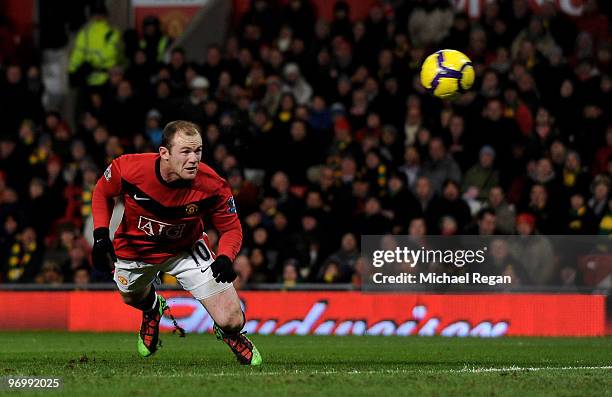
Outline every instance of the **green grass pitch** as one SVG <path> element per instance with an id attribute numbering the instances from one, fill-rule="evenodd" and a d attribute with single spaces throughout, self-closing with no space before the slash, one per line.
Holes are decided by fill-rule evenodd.
<path id="1" fill-rule="evenodd" d="M 251 336 L 265 359 L 260 368 L 242 367 L 237 363 L 227 347 L 210 335 L 189 335 L 185 338 L 166 334 L 162 336 L 163 346 L 152 358 L 143 359 L 136 355 L 136 335 L 48 332 L 0 332 L 0 376 L 28 375 L 63 377 L 64 385 L 60 391 L 24 392 L 0 390 L 0 394 L 11 395 L 106 396 L 269 396 L 396 396 L 612 396 L 612 338 L 526 338 L 474 339 L 394 337 Z"/>

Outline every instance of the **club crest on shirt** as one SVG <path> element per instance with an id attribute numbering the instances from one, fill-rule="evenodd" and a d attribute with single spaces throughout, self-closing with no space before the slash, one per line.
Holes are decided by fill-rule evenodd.
<path id="1" fill-rule="evenodd" d="M 187 215 L 192 215 L 196 214 L 199 209 L 199 206 L 196 204 L 192 203 L 187 205 L 186 204 L 185 211 Z"/>
<path id="2" fill-rule="evenodd" d="M 226 203 L 227 207 L 227 212 L 232 214 L 236 214 L 237 212 L 234 197 L 233 199 L 233 196 L 229 198 Z"/>
<path id="3" fill-rule="evenodd" d="M 111 172 L 112 165 L 109 165 L 104 172 L 104 176 L 107 181 L 111 181 L 110 180 L 112 176 L 112 170 Z"/>

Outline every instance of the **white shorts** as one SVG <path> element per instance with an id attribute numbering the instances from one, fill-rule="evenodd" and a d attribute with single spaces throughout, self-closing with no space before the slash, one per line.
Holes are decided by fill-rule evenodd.
<path id="1" fill-rule="evenodd" d="M 150 264 L 145 262 L 124 260 L 119 259 L 115 264 L 114 280 L 121 292 L 130 292 L 142 290 L 155 281 L 159 271 L 175 276 L 183 289 L 190 292 L 196 299 L 201 300 L 213 296 L 231 287 L 232 283 L 220 283 L 214 280 L 210 266 L 214 260 L 203 239 L 194 244 L 191 251 L 176 256 L 160 264 Z"/>

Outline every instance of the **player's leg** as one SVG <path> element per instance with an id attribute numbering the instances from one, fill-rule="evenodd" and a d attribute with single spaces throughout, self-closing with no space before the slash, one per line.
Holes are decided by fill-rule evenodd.
<path id="1" fill-rule="evenodd" d="M 240 301 L 232 283 L 217 283 L 213 277 L 210 267 L 212 259 L 204 242 L 200 240 L 199 244 L 200 254 L 186 255 L 179 259 L 163 271 L 175 276 L 182 287 L 193 295 L 195 299 L 199 300 L 211 316 L 215 323 L 214 327 L 216 336 L 227 344 L 240 362 L 246 365 L 260 365 L 262 361 L 261 356 L 255 346 L 241 331 L 245 322 L 245 317 L 240 305 Z"/>
<path id="2" fill-rule="evenodd" d="M 137 350 L 140 355 L 144 357 L 148 357 L 157 351 L 159 340 L 159 325 L 163 312 L 167 307 L 164 298 L 156 294 L 153 282 L 157 273 L 157 269 L 153 266 L 140 264 L 136 262 L 118 261 L 116 264 L 114 277 L 124 303 L 137 309 L 142 311 L 142 319 L 137 344 Z"/>
<path id="3" fill-rule="evenodd" d="M 232 285 L 228 283 L 229 287 L 217 293 L 199 300 L 214 320 L 215 324 L 223 330 L 230 333 L 240 332 L 244 325 L 245 318 L 241 307 L 239 298 L 235 290 Z"/>
<path id="4" fill-rule="evenodd" d="M 159 343 L 159 326 L 163 313 L 167 307 L 165 299 L 159 294 L 158 296 L 152 283 L 146 288 L 136 293 L 120 293 L 125 303 L 141 311 L 142 311 L 142 319 L 137 342 L 137 351 L 143 357 L 147 357 L 153 354 L 157 351 Z"/>
<path id="5" fill-rule="evenodd" d="M 206 309 L 214 321 L 214 330 L 216 337 L 226 343 L 241 364 L 256 366 L 262 364 L 262 358 L 257 348 L 241 330 L 244 326 L 245 322 L 245 315 L 241 308 L 239 297 L 231 283 L 218 283 L 213 279 L 207 283 L 207 292 L 218 291 L 207 297 L 199 300 Z"/>

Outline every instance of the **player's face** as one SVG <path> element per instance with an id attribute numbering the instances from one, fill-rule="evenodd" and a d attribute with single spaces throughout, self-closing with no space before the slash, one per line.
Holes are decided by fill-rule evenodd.
<path id="1" fill-rule="evenodd" d="M 177 175 L 182 179 L 191 180 L 195 178 L 197 173 L 199 163 L 201 159 L 202 151 L 202 140 L 200 134 L 192 135 L 187 135 L 179 132 L 174 136 L 173 144 L 168 154 L 168 163 L 173 174 Z"/>

